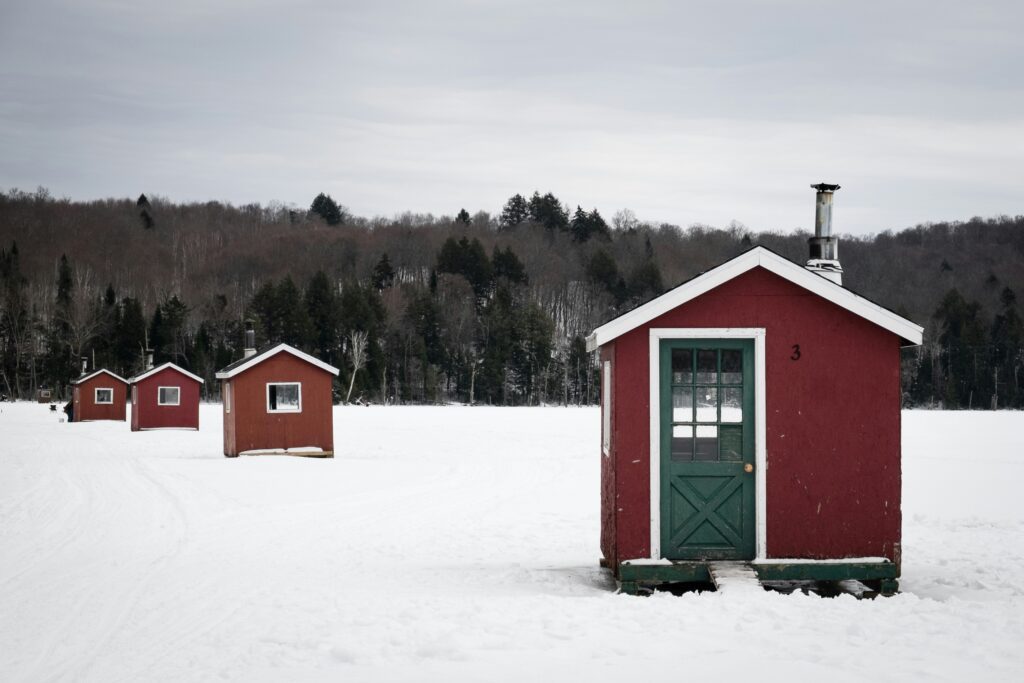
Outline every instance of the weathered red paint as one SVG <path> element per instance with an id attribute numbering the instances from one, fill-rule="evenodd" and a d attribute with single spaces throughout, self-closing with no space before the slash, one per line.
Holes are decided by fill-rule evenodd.
<path id="1" fill-rule="evenodd" d="M 602 464 L 602 550 L 611 567 L 623 560 L 650 556 L 649 437 L 649 329 L 655 327 L 766 328 L 766 398 L 767 506 L 766 553 L 769 558 L 837 559 L 847 557 L 883 557 L 898 561 L 901 532 L 900 390 L 900 339 L 894 334 L 758 266 L 716 288 L 615 339 L 601 348 L 601 358 L 613 360 L 613 433 L 610 456 Z M 800 344 L 800 360 L 791 360 L 794 344 Z"/>
<path id="2" fill-rule="evenodd" d="M 131 397 L 132 409 L 131 424 L 132 431 L 165 428 L 180 428 L 199 429 L 199 417 L 200 382 L 172 367 L 167 367 L 139 381 L 133 382 L 131 389 Z M 158 405 L 158 387 L 179 387 L 179 406 Z"/>
<path id="3" fill-rule="evenodd" d="M 72 422 L 103 420 L 126 421 L 127 388 L 128 384 L 104 372 L 75 385 L 72 393 L 73 407 Z M 113 404 L 95 404 L 95 392 L 97 388 L 113 388 Z"/>
<path id="4" fill-rule="evenodd" d="M 234 377 L 222 381 L 222 397 L 230 391 L 230 399 L 224 399 L 224 455 L 235 456 L 244 451 L 263 449 L 317 447 L 326 452 L 333 452 L 332 374 L 288 353 L 279 353 L 262 361 Z M 301 413 L 271 413 L 267 411 L 266 384 L 273 382 L 301 382 Z"/>

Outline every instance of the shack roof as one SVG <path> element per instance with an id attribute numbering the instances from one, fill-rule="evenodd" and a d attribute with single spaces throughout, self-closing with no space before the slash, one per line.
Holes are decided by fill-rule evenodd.
<path id="1" fill-rule="evenodd" d="M 141 374 L 134 377 L 129 382 L 136 383 L 166 369 L 172 369 L 200 383 L 205 383 L 202 378 L 182 368 L 171 362 L 167 362 L 157 367 L 151 369 Z"/>
<path id="2" fill-rule="evenodd" d="M 922 327 L 886 308 L 762 246 L 757 246 L 683 283 L 663 294 L 599 326 L 587 339 L 587 350 L 592 351 L 626 333 L 756 267 L 761 267 L 897 335 L 905 347 L 922 344 L 923 334 Z"/>
<path id="3" fill-rule="evenodd" d="M 340 370 L 283 342 L 263 349 L 251 356 L 233 362 L 216 373 L 216 379 L 229 379 L 268 359 L 281 353 L 286 353 L 311 364 L 325 371 L 337 376 Z"/>

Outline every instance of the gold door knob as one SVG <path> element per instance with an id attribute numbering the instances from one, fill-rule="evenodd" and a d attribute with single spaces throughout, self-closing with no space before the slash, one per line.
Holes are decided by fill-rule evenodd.
<path id="1" fill-rule="evenodd" d="M 746 463 L 744 466 L 744 472 L 749 473 L 753 472 L 753 465 L 750 463 Z"/>

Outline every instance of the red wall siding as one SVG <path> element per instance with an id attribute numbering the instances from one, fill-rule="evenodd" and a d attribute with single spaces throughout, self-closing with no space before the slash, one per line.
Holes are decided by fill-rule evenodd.
<path id="1" fill-rule="evenodd" d="M 132 430 L 163 428 L 184 428 L 199 429 L 199 409 L 200 383 L 173 368 L 167 368 L 134 384 L 132 424 Z M 178 406 L 158 406 L 158 390 L 159 386 L 178 386 L 180 402 Z"/>
<path id="2" fill-rule="evenodd" d="M 232 389 L 232 428 L 225 421 L 225 454 L 232 456 L 247 450 L 312 446 L 333 452 L 332 374 L 286 353 L 279 353 L 231 379 Z M 266 407 L 266 386 L 267 382 L 301 382 L 301 413 L 268 413 Z M 229 444 L 229 429 L 233 429 L 233 443 Z"/>
<path id="3" fill-rule="evenodd" d="M 126 417 L 127 385 L 120 381 L 106 374 L 101 374 L 75 386 L 74 392 L 73 421 L 112 420 L 124 421 Z M 113 388 L 113 404 L 96 405 L 95 400 L 95 388 Z"/>
<path id="4" fill-rule="evenodd" d="M 614 555 L 618 560 L 649 556 L 649 328 L 654 327 L 766 327 L 767 497 L 767 556 L 782 558 L 830 558 L 877 556 L 897 559 L 901 530 L 900 408 L 899 339 L 891 333 L 763 269 L 756 268 L 615 340 L 616 423 L 622 425 L 616 432 L 615 486 L 617 500 Z M 800 344 L 801 358 L 792 362 L 792 345 Z"/>

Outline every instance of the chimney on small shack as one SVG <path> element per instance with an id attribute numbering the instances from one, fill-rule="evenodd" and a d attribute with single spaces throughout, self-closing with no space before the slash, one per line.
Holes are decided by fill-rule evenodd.
<path id="1" fill-rule="evenodd" d="M 84 375 L 87 373 L 88 360 L 88 356 L 81 356 L 81 374 Z"/>
<path id="2" fill-rule="evenodd" d="M 806 268 L 842 286 L 842 268 L 839 261 L 838 252 L 838 238 L 832 235 L 832 217 L 833 195 L 836 190 L 841 189 L 839 185 L 823 183 L 811 185 L 817 192 L 816 199 L 815 236 L 809 239 L 809 259 L 806 264 Z"/>
<path id="3" fill-rule="evenodd" d="M 147 371 L 153 369 L 154 365 L 154 350 L 147 348 L 145 351 L 145 370 Z"/>
<path id="4" fill-rule="evenodd" d="M 243 358 L 248 358 L 256 354 L 254 324 L 252 320 L 246 320 L 245 324 L 244 341 Z"/>

